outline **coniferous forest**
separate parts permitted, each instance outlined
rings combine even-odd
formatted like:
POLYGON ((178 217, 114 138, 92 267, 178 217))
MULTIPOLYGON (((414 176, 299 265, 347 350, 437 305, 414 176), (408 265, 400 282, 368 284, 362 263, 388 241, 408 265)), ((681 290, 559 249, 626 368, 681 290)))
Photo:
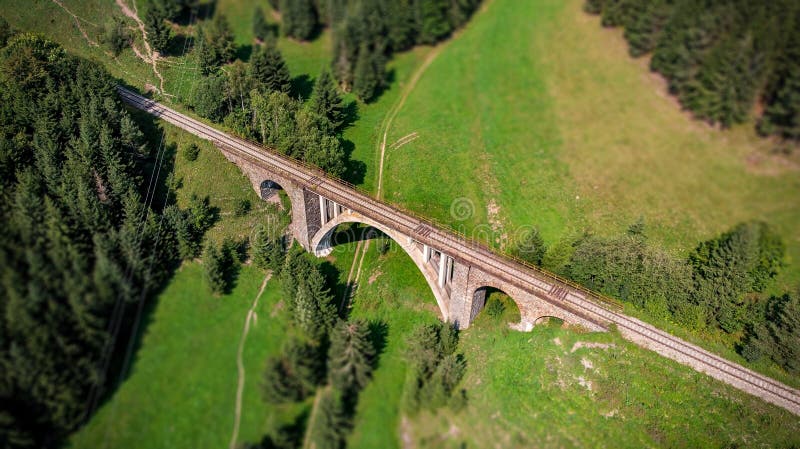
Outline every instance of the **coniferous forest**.
POLYGON ((125 353, 131 324, 141 301, 165 280, 178 258, 197 255, 208 212, 201 204, 192 211, 179 209, 156 195, 155 171, 163 160, 162 148, 149 148, 139 127, 123 107, 115 91, 116 82, 96 64, 68 55, 61 47, 40 37, 23 34, 12 37, 0 54, 0 219, 3 231, 0 235, 0 433, 0 439, 13 447, 39 447, 52 445, 77 426, 102 398, 104 387, 117 379, 113 354, 125 353))
POLYGON ((792 0, 759 1, 737 0, 587 0, 584 7, 587 12, 601 15, 603 27, 624 27, 631 55, 635 57, 652 53, 650 68, 667 78, 670 92, 677 96, 683 106, 701 119, 727 127, 744 121, 752 115, 757 116, 757 130, 764 135, 774 135, 795 141, 800 139, 800 3, 792 0))

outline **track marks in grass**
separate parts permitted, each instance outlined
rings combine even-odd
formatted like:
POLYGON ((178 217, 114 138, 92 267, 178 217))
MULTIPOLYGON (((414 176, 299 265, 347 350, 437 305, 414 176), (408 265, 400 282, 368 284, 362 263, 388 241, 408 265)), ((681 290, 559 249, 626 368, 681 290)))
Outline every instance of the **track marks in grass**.
POLYGON ((251 307, 247 313, 238 348, 237 355, 237 363, 238 377, 236 397, 234 417, 234 424, 232 436, 229 445, 229 449, 235 449, 239 432, 241 418, 242 398, 245 381, 245 371, 243 357, 244 346, 249 330, 251 322, 255 323, 257 320, 256 309, 258 305, 259 298, 261 297, 272 274, 268 273, 265 277, 258 293, 254 299, 251 307))

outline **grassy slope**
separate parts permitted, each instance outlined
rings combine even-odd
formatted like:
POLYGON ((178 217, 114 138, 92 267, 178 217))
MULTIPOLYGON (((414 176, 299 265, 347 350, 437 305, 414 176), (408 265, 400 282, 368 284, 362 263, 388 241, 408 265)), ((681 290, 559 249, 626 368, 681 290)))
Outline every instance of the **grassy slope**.
MULTIPOLYGON (((485 447, 723 447, 734 442, 744 447, 781 446, 799 442, 800 423, 790 414, 662 357, 631 344, 614 334, 577 334, 569 330, 540 326, 530 333, 511 332, 501 322, 519 315, 510 305, 499 320, 480 314, 474 327, 462 333, 461 349, 466 355, 468 370, 462 385, 469 390, 468 408, 456 414, 446 409, 436 414, 425 413, 404 421, 400 405, 406 369, 403 352, 408 333, 418 324, 434 320, 438 312, 425 282, 411 261, 395 246, 388 256, 379 256, 373 241, 365 259, 351 316, 386 323, 388 336, 372 381, 362 393, 348 448, 400 448, 405 438, 415 447, 485 447), (573 348, 578 341, 610 344, 611 348, 573 348), (591 391, 580 384, 580 378, 591 383, 591 391), (586 369, 584 359, 593 365, 586 369)), ((355 243, 337 246, 328 261, 339 270, 339 283, 344 284, 353 259, 355 243)))
POLYGON ((499 207, 498 220, 502 222, 510 239, 516 226, 538 224, 550 243, 585 227, 612 236, 643 215, 652 240, 683 255, 701 240, 712 236, 743 220, 762 217, 777 226, 789 245, 791 264, 782 282, 795 284, 800 278, 800 240, 795 232, 800 222, 800 180, 797 171, 765 156, 769 143, 756 138, 749 123, 727 131, 712 130, 682 113, 665 93, 662 83, 645 69, 646 62, 631 63, 620 31, 602 30, 597 19, 581 12, 582 0, 516 2, 508 0, 494 0, 431 65, 399 115, 390 134, 389 142, 416 130, 421 138, 387 154, 386 196, 450 223, 450 202, 464 196, 476 205, 475 215, 464 223, 470 226, 487 222, 487 205, 494 200, 499 207))
MULTIPOLYGON (((774 290, 793 288, 800 280, 800 239, 795 231, 800 225, 800 179, 791 161, 781 161, 767 155, 770 143, 755 136, 750 123, 725 131, 714 130, 682 113, 657 77, 646 71, 646 61, 631 62, 619 30, 602 30, 596 18, 582 13, 582 0, 519 2, 493 0, 476 16, 458 39, 451 41, 424 74, 391 128, 389 143, 416 130, 421 137, 395 150, 387 150, 385 173, 385 197, 481 237, 489 234, 496 245, 515 238, 521 225, 538 225, 550 245, 589 229, 604 235, 617 235, 640 216, 645 218, 651 240, 683 257, 698 243, 746 219, 763 219, 776 226, 788 245, 788 262, 774 290), (454 217, 450 207, 463 199, 475 206, 472 214, 462 221, 454 217)), ((728 335, 703 336, 703 345, 734 360, 744 362, 731 348, 728 335)), ((754 368, 797 386, 797 380, 764 363, 754 368)), ((655 323, 683 337, 698 340, 672 323, 655 323)))
MULTIPOLYGON (((245 267, 240 274, 235 290, 229 295, 217 298, 210 295, 199 264, 190 263, 184 265, 157 301, 131 369, 130 376, 86 426, 73 436, 70 447, 81 448, 115 447, 119 448, 226 447, 233 429, 233 415, 237 380, 236 353, 246 314, 261 285, 264 275, 260 270, 245 267)), ((271 280, 260 300, 257 310, 259 321, 251 328, 243 357, 247 375, 243 400, 240 440, 256 441, 263 434, 270 412, 260 399, 258 381, 265 356, 276 351, 284 336, 284 322, 269 315, 280 296, 278 284, 271 280)))
POLYGON ((529 334, 515 332, 502 333, 477 327, 464 333, 461 346, 466 355, 469 368, 463 384, 468 390, 469 406, 458 415, 446 410, 433 417, 426 413, 416 418, 411 432, 420 447, 456 447, 455 442, 467 442, 467 447, 723 447, 787 447, 798 442, 798 421, 789 413, 764 403, 685 367, 628 343, 616 336, 607 334, 576 334, 567 330, 541 326, 529 334), (574 347, 576 342, 594 342, 612 345, 607 349, 574 347))
MULTIPOLYGON (((71 441, 71 447, 93 447, 225 447, 231 436, 237 376, 236 353, 246 314, 261 285, 264 273, 251 267, 244 267, 231 294, 216 299, 210 294, 199 263, 186 263, 156 300, 149 322, 145 323, 142 344, 136 353, 130 376, 84 428, 77 432, 71 441)), ((177 202, 185 208, 191 195, 209 196, 212 207, 218 209, 219 219, 205 237, 218 242, 225 237, 252 237, 258 226, 279 226, 274 216, 259 199, 243 174, 209 143, 198 139, 168 124, 158 123, 166 132, 167 159, 162 169, 162 178, 172 170, 183 183, 177 194, 177 202), (234 206, 239 199, 249 199, 254 208, 246 217, 233 216, 234 206), (179 149, 193 142, 202 148, 195 162, 187 162, 179 149)), ((257 311, 259 322, 251 327, 243 357, 247 376, 243 398, 241 427, 239 441, 257 441, 265 432, 291 420, 301 408, 266 408, 259 392, 259 381, 265 358, 279 349, 285 335, 285 315, 272 316, 272 310, 281 298, 277 281, 272 279, 260 300, 257 311)), ((155 146, 161 137, 161 127, 150 131, 155 146)))

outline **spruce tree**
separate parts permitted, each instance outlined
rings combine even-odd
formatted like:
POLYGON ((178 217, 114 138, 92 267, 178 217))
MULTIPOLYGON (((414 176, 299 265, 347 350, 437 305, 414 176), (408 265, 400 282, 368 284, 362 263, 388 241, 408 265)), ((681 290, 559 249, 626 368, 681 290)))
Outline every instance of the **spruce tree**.
POLYGON ((14 32, 6 20, 2 17, 0 17, 0 48, 4 47, 11 36, 13 36, 14 32))
POLYGON ((203 263, 205 276, 211 291, 215 294, 220 294, 224 293, 227 287, 225 258, 221 250, 217 246, 212 243, 207 246, 203 256, 203 263))
POLYGON ((258 6, 254 10, 252 27, 253 35, 259 40, 263 42, 272 41, 275 37, 273 34, 272 29, 266 19, 262 8, 258 6))
POLYGON ((547 247, 537 227, 533 227, 524 235, 520 242, 518 242, 514 252, 514 255, 519 258, 535 265, 541 265, 542 261, 547 250, 547 247))
POLYGON ((216 52, 215 47, 208 42, 203 26, 198 26, 194 49, 196 61, 202 75, 208 75, 216 71, 219 66, 219 58, 216 52))
POLYGON ((219 64, 224 64, 233 61, 236 51, 236 47, 233 33, 227 20, 223 14, 217 13, 212 20, 206 33, 206 39, 214 48, 219 64))
POLYGON ((447 15, 449 1, 446 0, 429 0, 416 3, 419 9, 419 42, 426 44, 433 44, 451 32, 451 27, 447 15))
POLYGON ((276 271, 280 268, 283 261, 284 261, 283 246, 280 238, 274 238, 265 232, 259 232, 256 236, 253 242, 253 261, 256 266, 263 269, 268 269, 276 271))
POLYGON ((347 394, 356 392, 364 388, 370 379, 372 371, 372 359, 375 355, 375 351, 369 338, 369 330, 366 322, 360 321, 354 321, 350 322, 340 321, 335 327, 331 333, 328 357, 328 367, 331 384, 339 390, 347 394))
POLYGON ((285 343, 279 356, 268 359, 266 368, 263 377, 263 393, 266 400, 275 403, 292 402, 302 400, 311 394, 322 379, 320 375, 323 367, 316 349, 309 345, 292 338, 285 343))
POLYGON ((280 5, 283 33, 287 36, 295 38, 299 40, 308 40, 313 34, 318 22, 313 0, 281 0, 280 5))
POLYGON ((347 433, 350 427, 350 422, 347 416, 342 397, 340 393, 333 389, 325 389, 321 394, 319 400, 316 418, 310 431, 310 438, 312 447, 316 449, 341 449, 345 447, 345 442, 347 433))
POLYGON ((344 111, 343 101, 339 93, 333 78, 328 70, 322 72, 316 81, 314 87, 309 105, 312 111, 323 117, 326 117, 333 127, 338 130, 342 126, 344 119, 344 111))
POLYGON ((358 55, 353 76, 353 91, 363 102, 369 102, 374 96, 379 84, 378 78, 379 74, 375 73, 375 67, 373 61, 373 53, 366 44, 362 44, 360 49, 358 55))
POLYGON ((254 82, 261 87, 266 92, 273 91, 287 93, 291 90, 291 76, 288 67, 276 46, 269 44, 264 47, 256 49, 251 57, 250 64, 251 76, 254 82))
POLYGON ((164 13, 157 8, 149 8, 146 13, 144 22, 148 40, 153 49, 160 53, 165 53, 169 46, 172 33, 170 27, 165 21, 164 13))

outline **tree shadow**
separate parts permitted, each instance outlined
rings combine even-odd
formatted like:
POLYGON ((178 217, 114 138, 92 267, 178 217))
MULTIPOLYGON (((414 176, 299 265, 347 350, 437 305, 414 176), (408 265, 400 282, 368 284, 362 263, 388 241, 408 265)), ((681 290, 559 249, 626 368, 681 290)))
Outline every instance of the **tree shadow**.
MULTIPOLYGON (((310 415, 310 408, 304 408, 294 419, 291 423, 282 425, 263 437, 256 447, 259 449, 276 449, 290 447, 299 447, 303 444, 303 439, 310 415)), ((254 447, 249 444, 240 447, 254 447)))
POLYGON ((188 35, 183 34, 179 34, 174 36, 170 40, 169 45, 166 52, 166 55, 171 56, 180 57, 190 53, 194 46, 194 41, 193 37, 188 35))
POLYGON ((291 80, 291 89, 293 96, 300 98, 304 101, 309 99, 313 90, 314 80, 307 74, 302 74, 295 77, 291 80))
POLYGON ((373 96, 370 100, 366 102, 368 104, 376 102, 389 87, 393 84, 396 79, 396 70, 391 68, 386 74, 385 80, 382 84, 378 86, 373 96))
POLYGON ((255 47, 251 44, 246 44, 237 47, 236 52, 236 58, 244 62, 249 62, 250 57, 251 57, 255 47))
POLYGON ((340 130, 344 130, 350 127, 359 119, 357 102, 355 100, 346 104, 343 109, 343 121, 340 130))
POLYGON ((335 304, 339 304, 340 300, 347 290, 346 280, 342 280, 340 270, 330 262, 326 260, 318 264, 318 268, 325 279, 326 285, 330 287, 332 297, 335 304))
POLYGON ((342 177, 346 181, 357 186, 363 184, 366 175, 367 169, 366 163, 362 161, 353 159, 352 154, 355 149, 355 144, 349 140, 341 139, 342 147, 345 157, 345 171, 342 177))
POLYGON ((369 338, 371 343, 375 351, 375 353, 372 361, 373 369, 379 368, 380 358, 386 348, 389 331, 388 323, 378 320, 368 322, 369 338))

